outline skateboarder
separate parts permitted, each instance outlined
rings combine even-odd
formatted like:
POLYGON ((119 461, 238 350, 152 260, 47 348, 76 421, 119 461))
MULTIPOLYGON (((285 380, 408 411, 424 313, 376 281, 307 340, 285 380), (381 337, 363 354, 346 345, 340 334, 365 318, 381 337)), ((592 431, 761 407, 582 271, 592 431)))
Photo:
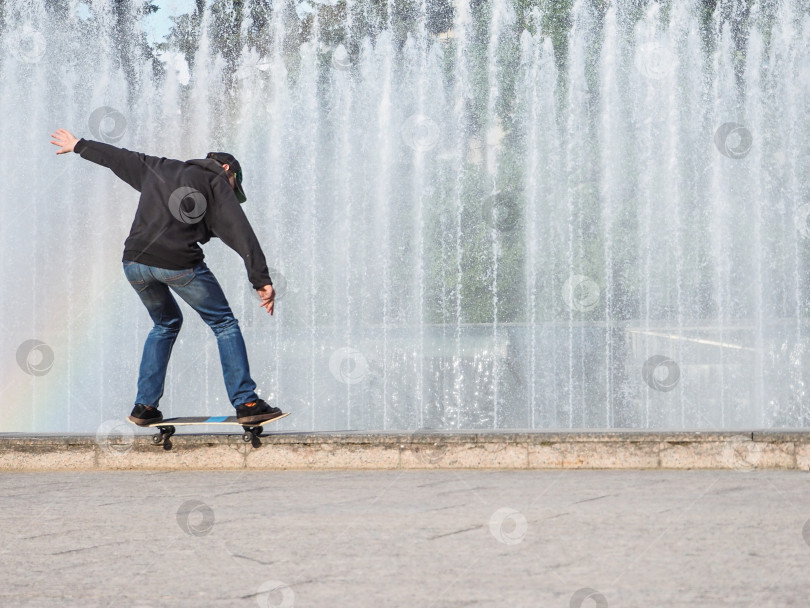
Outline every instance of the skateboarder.
POLYGON ((261 298, 261 304, 272 316, 275 294, 262 249, 240 205, 246 200, 242 184, 242 170, 237 160, 228 153, 212 152, 204 159, 181 161, 151 156, 91 140, 79 139, 64 129, 57 129, 50 142, 59 147, 57 154, 75 152, 85 159, 110 169, 121 179, 141 193, 139 203, 123 255, 123 272, 147 309, 154 325, 145 342, 139 373, 137 398, 129 419, 143 425, 163 420, 158 405, 163 394, 167 367, 172 348, 182 325, 182 314, 171 292, 175 292, 198 313, 216 335, 226 388, 240 425, 272 419, 282 414, 280 409, 271 406, 258 397, 250 373, 245 344, 237 321, 218 282, 206 265, 200 243, 204 244, 212 237, 217 237, 243 257, 250 282, 261 298))

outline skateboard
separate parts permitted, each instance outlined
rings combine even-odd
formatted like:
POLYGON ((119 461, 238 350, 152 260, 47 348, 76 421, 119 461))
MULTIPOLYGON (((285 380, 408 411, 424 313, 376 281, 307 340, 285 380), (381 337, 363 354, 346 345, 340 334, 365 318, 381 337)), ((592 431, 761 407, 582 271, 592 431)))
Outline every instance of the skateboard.
POLYGON ((204 425, 237 425, 242 426, 243 430, 242 440, 246 443, 250 443, 255 447, 259 447, 261 443, 259 437, 263 431, 263 425, 277 421, 289 415, 291 412, 285 412, 279 416, 259 423, 243 424, 238 423, 236 416, 192 417, 181 417, 169 418, 146 425, 138 425, 127 418, 128 422, 141 428, 157 427, 159 432, 151 437, 154 445, 163 445, 164 450, 170 450, 172 446, 171 439, 176 430, 175 426, 204 425))

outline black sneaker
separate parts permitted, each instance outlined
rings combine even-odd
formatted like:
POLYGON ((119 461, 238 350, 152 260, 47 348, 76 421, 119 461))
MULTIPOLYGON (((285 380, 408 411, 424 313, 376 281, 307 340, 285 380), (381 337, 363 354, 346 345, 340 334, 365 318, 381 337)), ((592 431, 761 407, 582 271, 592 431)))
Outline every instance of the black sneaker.
POLYGON ((163 421, 163 415, 157 408, 140 404, 136 404, 128 419, 138 425, 146 426, 152 423, 163 421))
POLYGON ((257 401, 238 405, 236 407, 237 422, 240 424, 253 424, 266 421, 271 420, 284 414, 279 408, 273 407, 259 398, 257 401))

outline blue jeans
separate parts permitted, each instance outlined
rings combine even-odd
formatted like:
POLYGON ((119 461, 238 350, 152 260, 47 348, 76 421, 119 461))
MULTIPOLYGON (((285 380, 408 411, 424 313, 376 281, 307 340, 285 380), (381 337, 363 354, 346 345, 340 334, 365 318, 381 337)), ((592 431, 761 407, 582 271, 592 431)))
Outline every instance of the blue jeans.
POLYGON ((226 388, 231 404, 235 406, 258 400, 255 382, 251 379, 245 343, 237 321, 217 280, 204 262, 191 269, 169 270, 133 262, 125 261, 123 265, 125 275, 141 299, 154 323, 145 343, 140 367, 136 403, 157 407, 163 394, 167 367, 172 349, 182 324, 183 319, 180 309, 169 288, 193 308, 213 331, 216 336, 226 388))

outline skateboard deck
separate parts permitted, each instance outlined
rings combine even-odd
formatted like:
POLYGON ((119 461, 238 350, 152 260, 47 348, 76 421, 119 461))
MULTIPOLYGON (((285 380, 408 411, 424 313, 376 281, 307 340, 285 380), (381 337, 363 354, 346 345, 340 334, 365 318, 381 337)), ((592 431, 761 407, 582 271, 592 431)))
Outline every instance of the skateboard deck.
POLYGON ((171 449, 171 437, 175 432, 175 426, 208 425, 233 425, 242 426, 244 432, 242 436, 243 441, 257 447, 261 444, 259 437, 262 433, 264 425, 277 421, 288 416, 291 412, 285 412, 279 416, 262 422, 242 424, 238 420, 236 416, 215 416, 211 417, 205 416, 164 418, 163 420, 145 425, 138 425, 127 417, 128 422, 141 428, 158 428, 159 433, 153 436, 152 440, 155 445, 162 445, 165 450, 171 449))

